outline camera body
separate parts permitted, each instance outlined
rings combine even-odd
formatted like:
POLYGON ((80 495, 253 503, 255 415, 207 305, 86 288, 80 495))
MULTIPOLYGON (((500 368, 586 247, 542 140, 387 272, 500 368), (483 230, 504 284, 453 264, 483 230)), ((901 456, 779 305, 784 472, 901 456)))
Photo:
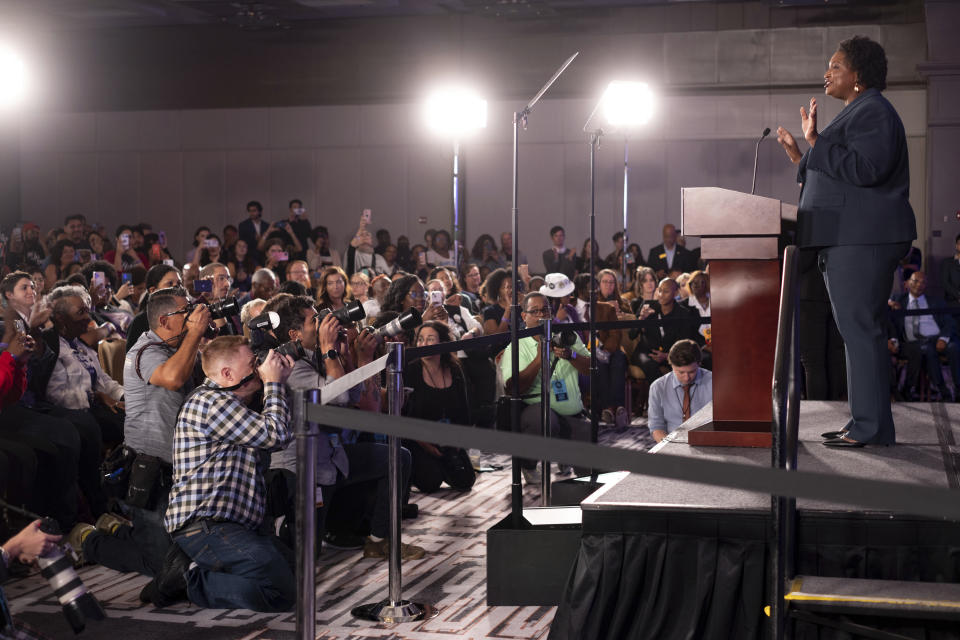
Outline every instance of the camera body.
POLYGON ((551 335, 551 344, 556 347, 562 349, 571 348, 576 343, 577 337, 576 332, 569 330, 562 330, 551 335))
POLYGON ((362 305, 359 301, 354 300, 341 309, 334 311, 328 308, 321 309, 318 313, 318 322, 322 322, 325 317, 332 313, 341 325, 347 325, 362 320, 367 316, 362 305))

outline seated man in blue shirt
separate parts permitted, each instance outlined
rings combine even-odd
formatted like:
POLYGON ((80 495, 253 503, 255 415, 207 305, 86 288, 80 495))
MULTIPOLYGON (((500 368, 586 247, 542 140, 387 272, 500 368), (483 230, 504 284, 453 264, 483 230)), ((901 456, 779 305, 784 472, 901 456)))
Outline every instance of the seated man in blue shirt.
POLYGON ((657 442, 663 441, 667 434, 675 430, 692 415, 712 401, 712 372, 700 367, 701 357, 700 347, 693 340, 686 339, 675 342, 668 354, 668 361, 672 369, 672 374, 661 376, 652 383, 649 391, 648 426, 652 435, 657 442))

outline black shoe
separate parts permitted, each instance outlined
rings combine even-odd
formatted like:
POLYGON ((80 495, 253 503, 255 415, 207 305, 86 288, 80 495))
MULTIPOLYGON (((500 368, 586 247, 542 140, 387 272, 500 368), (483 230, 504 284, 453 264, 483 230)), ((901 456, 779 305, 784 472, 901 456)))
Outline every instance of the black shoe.
POLYGON ((159 608, 167 607, 178 602, 187 600, 187 587, 185 574, 191 563, 191 558, 174 542, 168 550, 164 559, 164 563, 156 577, 144 587, 140 594, 140 602, 150 602, 159 608))
POLYGON ((829 439, 822 442, 826 446, 836 448, 861 448, 865 447, 865 443, 848 440, 839 437, 837 438, 829 439))
POLYGON ((822 433, 821 437, 825 439, 834 439, 839 438, 845 435, 847 431, 841 430, 837 431, 830 431, 822 433))
POLYGON ((419 509, 418 504, 414 503, 410 503, 402 505, 401 510, 401 519, 414 519, 418 517, 419 513, 419 509))
POLYGON ((328 547, 340 550, 357 550, 363 548, 367 540, 366 536, 357 535, 355 534, 326 531, 323 536, 323 544, 328 547))

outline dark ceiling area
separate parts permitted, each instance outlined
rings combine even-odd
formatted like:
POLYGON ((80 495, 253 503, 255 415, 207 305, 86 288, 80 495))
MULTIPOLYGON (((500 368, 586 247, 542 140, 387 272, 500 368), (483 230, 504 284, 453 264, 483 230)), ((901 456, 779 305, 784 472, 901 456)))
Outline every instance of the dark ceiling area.
MULTIPOLYGON (((110 29, 136 27, 159 27, 226 24, 247 30, 288 30, 310 22, 332 19, 396 16, 432 16, 457 14, 509 18, 529 18, 546 17, 613 7, 661 6, 702 4, 735 4, 738 0, 395 0, 2 0, 0 4, 0 21, 42 25, 53 29, 110 29)), ((762 8, 810 10, 841 9, 855 12, 863 9, 874 10, 878 7, 916 4, 897 0, 758 0, 753 3, 762 8)))
POLYGON ((665 70, 663 34, 738 30, 754 37, 768 30, 843 25, 915 24, 924 22, 923 0, 575 0, 0 0, 0 33, 22 41, 40 75, 44 98, 38 108, 71 111, 98 111, 258 107, 339 104, 369 104, 406 101, 419 94, 432 78, 458 78, 487 87, 488 95, 501 99, 528 98, 570 53, 581 50, 580 60, 550 95, 570 98, 593 91, 602 74, 625 64, 657 75, 665 70))

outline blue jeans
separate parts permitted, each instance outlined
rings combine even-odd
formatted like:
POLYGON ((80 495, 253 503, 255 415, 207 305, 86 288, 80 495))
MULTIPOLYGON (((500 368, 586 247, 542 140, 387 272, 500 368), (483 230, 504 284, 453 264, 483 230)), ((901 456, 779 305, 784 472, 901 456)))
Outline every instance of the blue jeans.
POLYGON ((296 600, 296 585, 292 552, 273 535, 262 534, 235 523, 204 521, 201 527, 175 536, 174 540, 197 565, 186 572, 188 599, 196 605, 207 608, 238 608, 264 612, 278 612, 292 609, 296 600))

